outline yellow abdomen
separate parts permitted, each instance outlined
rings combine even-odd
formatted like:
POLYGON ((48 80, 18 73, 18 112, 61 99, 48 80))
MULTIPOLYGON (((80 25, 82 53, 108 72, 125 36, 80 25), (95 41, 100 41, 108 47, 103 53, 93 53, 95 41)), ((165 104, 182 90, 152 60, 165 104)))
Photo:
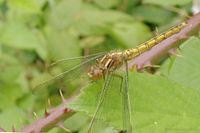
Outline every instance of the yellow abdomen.
POLYGON ((178 25, 163 33, 153 38, 146 42, 141 44, 135 48, 131 48, 124 51, 124 54, 126 58, 126 60, 130 60, 144 52, 150 49, 151 48, 164 40, 169 37, 180 32, 187 24, 187 22, 182 22, 182 23, 178 25))

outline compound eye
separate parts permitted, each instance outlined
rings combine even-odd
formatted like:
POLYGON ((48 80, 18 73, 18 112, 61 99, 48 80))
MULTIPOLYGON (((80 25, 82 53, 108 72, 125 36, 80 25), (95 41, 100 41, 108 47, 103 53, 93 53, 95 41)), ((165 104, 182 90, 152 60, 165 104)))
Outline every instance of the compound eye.
POLYGON ((93 78, 95 79, 99 79, 102 75, 102 70, 98 69, 95 69, 93 72, 93 78))
POLYGON ((91 67, 90 71, 88 73, 89 78, 93 80, 97 80, 101 78, 102 77, 102 73, 103 73, 101 69, 94 67, 96 68, 92 67, 91 67))

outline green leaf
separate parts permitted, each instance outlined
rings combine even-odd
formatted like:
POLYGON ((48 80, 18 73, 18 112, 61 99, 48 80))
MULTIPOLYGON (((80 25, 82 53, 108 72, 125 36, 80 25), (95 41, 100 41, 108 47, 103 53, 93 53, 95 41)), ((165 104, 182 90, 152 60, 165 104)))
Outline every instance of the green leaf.
POLYGON ((132 15, 133 13, 134 17, 136 17, 147 22, 156 24, 160 25, 166 23, 168 23, 173 18, 174 14, 171 12, 167 10, 157 6, 151 5, 141 5, 143 6, 139 6, 135 7, 132 11, 132 15), (166 17, 161 17, 161 16, 165 16, 166 17))
POLYGON ((22 109, 26 111, 30 111, 28 112, 32 111, 33 107, 36 107, 33 105, 38 104, 37 102, 40 102, 38 101, 36 102, 36 99, 36 98, 40 96, 36 95, 31 94, 33 93, 27 93, 22 96, 23 97, 18 98, 17 102, 16 103, 20 109, 22 109))
POLYGON ((12 107, 14 108, 11 108, 0 113, 0 124, 2 128, 8 131, 12 131, 13 126, 14 127, 18 130, 22 127, 24 120, 25 122, 25 117, 27 117, 22 110, 16 107, 12 107))
POLYGON ((48 44, 47 48, 48 46, 49 54, 50 54, 49 57, 54 60, 57 60, 65 58, 80 56, 81 50, 79 46, 79 44, 78 39, 79 39, 77 35, 70 31, 63 30, 61 29, 59 30, 47 25, 45 30, 46 34, 46 37, 48 44))
POLYGON ((2 45, 0 45, 0 60, 2 56, 2 45))
POLYGON ((34 32, 36 38, 38 42, 38 44, 35 49, 35 50, 41 58, 45 60, 46 58, 47 60, 47 53, 48 55, 47 46, 47 40, 44 35, 43 33, 42 35, 42 31, 38 30, 36 30, 35 33, 34 32))
POLYGON ((184 57, 182 57, 173 58, 173 60, 168 59, 165 64, 161 67, 161 73, 173 80, 185 86, 192 88, 200 88, 200 76, 199 78, 200 72, 199 70, 200 66, 200 52, 199 54, 200 48, 200 39, 199 39, 196 37, 191 37, 191 38, 182 44, 181 51, 181 55, 184 57))
POLYGON ((83 113, 77 113, 75 114, 64 122, 66 128, 69 129, 74 132, 74 131, 78 131, 87 123, 89 119, 88 116, 83 113))
POLYGON ((0 42, 5 45, 7 45, 11 47, 22 49, 32 50, 39 46, 37 39, 31 30, 26 27, 25 25, 18 22, 9 22, 5 24, 3 28, 0 32, 0 42))
POLYGON ((84 38, 80 40, 80 45, 82 48, 86 48, 95 46, 100 44, 104 42, 105 41, 105 37, 103 36, 91 36, 84 38))
POLYGON ((46 59, 47 57, 47 51, 46 47, 47 43, 45 38, 41 31, 37 30, 34 31, 34 32, 30 29, 24 24, 17 22, 8 22, 1 27, 0 32, 0 42, 3 44, 14 48, 28 50, 35 50, 42 59, 46 59))
POLYGON ((19 63, 16 57, 13 56, 8 54, 2 54, 2 58, 0 60, 0 64, 1 68, 0 71, 1 75, 0 76, 0 81, 4 83, 9 85, 11 82, 15 84, 17 80, 17 79, 20 75, 21 71, 23 71, 23 66, 19 64, 19 63))
POLYGON ((106 9, 115 7, 116 6, 120 3, 121 3, 121 0, 94 0, 94 3, 101 7, 102 8, 106 9))
POLYGON ((32 1, 28 0, 9 0, 7 1, 8 3, 8 7, 12 10, 14 10, 18 12, 34 13, 40 13, 41 11, 40 9, 42 5, 43 5, 46 0, 39 0, 41 1, 37 0, 30 0, 32 1))
POLYGON ((126 9, 128 12, 132 11, 132 9, 136 7, 138 3, 139 5, 140 1, 141 0, 129 0, 127 1, 123 1, 126 5, 127 6, 126 9), (127 3, 126 4, 126 2, 127 2, 127 3))
POLYGON ((80 15, 82 14, 80 8, 81 10, 81 4, 82 4, 81 0, 64 0, 60 2, 56 5, 57 4, 52 4, 51 13, 50 11, 49 19, 49 23, 50 23, 55 27, 60 28, 58 29, 62 28, 66 28, 70 26, 75 23, 75 22, 79 20, 80 15))
POLYGON ((180 5, 180 6, 188 4, 192 2, 192 0, 166 0, 168 1, 164 0, 143 0, 143 3, 147 4, 145 3, 151 4, 155 4, 163 6, 169 6, 180 5))
POLYGON ((103 11, 96 9, 92 8, 88 8, 83 5, 82 10, 82 14, 80 14, 79 19, 78 18, 76 22, 78 22, 74 26, 79 32, 80 34, 85 36, 93 34, 98 35, 106 34, 107 33, 109 28, 111 28, 112 24, 119 22, 134 22, 134 19, 130 16, 124 13, 118 11, 108 10, 101 10, 103 11))
POLYGON ((0 92, 1 90, 0 99, 1 103, 0 104, 0 109, 3 110, 9 109, 16 106, 16 103, 17 99, 21 97, 24 93, 24 92, 21 87, 17 84, 14 84, 10 82, 10 86, 9 84, 7 85, 0 85, 0 92))
MULTIPOLYGON (((72 132, 79 131, 81 133, 86 133, 88 128, 87 124, 89 124, 89 120, 90 120, 88 116, 89 115, 84 114, 86 113, 79 112, 77 113, 76 113, 64 122, 65 128, 69 129, 72 132)), ((117 132, 112 129, 114 128, 108 127, 107 126, 105 123, 101 122, 101 124, 99 121, 98 125, 98 129, 100 130, 95 130, 95 133, 115 133, 117 132)))
POLYGON ((5 0, 0 0, 0 4, 2 4, 4 1, 5 0))
POLYGON ((31 27, 40 27, 38 26, 43 24, 40 22, 44 22, 43 19, 46 16, 42 16, 43 14, 43 10, 45 6, 43 5, 48 1, 46 0, 7 0, 6 3, 6 20, 11 22, 15 22, 27 24, 31 27))
MULTIPOLYGON (((191 89, 185 88, 180 85, 165 78, 160 76, 156 76, 145 74, 129 73, 129 93, 132 111, 132 119, 134 126, 134 131, 141 133, 147 133, 152 130, 155 133, 162 133, 170 131, 174 131, 178 130, 190 132, 190 129, 198 129, 200 122, 200 116, 199 118, 200 111, 199 107, 200 99, 200 91, 196 89, 191 89)), ((111 125, 118 129, 122 129, 121 104, 121 95, 119 86, 120 82, 115 78, 111 85, 107 94, 107 98, 103 109, 101 111, 101 115, 104 121, 105 120, 111 125)), ((101 89, 101 84, 103 80, 102 80, 97 83, 92 84, 83 90, 81 94, 71 103, 66 106, 74 110, 87 112, 91 116, 92 116, 96 107, 98 95, 101 89)))
POLYGON ((0 109, 4 110, 13 107, 17 106, 16 105, 16 103, 17 99, 21 97, 25 92, 22 87, 21 87, 19 83, 19 79, 21 74, 24 69, 22 65, 18 62, 17 58, 8 54, 2 54, 2 58, 0 60, 0 74, 1 72, 0 79, 0 100, 0 109))
MULTIPOLYGON (((37 88, 36 86, 44 82, 44 81, 48 81, 47 80, 52 78, 52 76, 48 73, 43 73, 41 74, 36 74, 38 75, 34 77, 31 81, 30 85, 32 89, 32 91, 35 93, 38 89, 42 89, 47 87, 45 86, 46 84, 44 86, 37 88)), ((53 81, 49 83, 50 84, 54 83, 53 82, 53 81)))
POLYGON ((138 22, 133 22, 135 23, 118 23, 114 24, 114 25, 110 32, 111 36, 119 43, 123 45, 123 46, 130 47, 134 47, 139 44, 145 41, 149 38, 150 38, 151 34, 151 33, 148 27, 147 26, 143 24, 138 22), (135 39, 130 39, 133 38, 135 39))
POLYGON ((0 77, 1 81, 8 83, 12 81, 12 83, 15 83, 17 78, 18 78, 20 73, 23 69, 23 67, 18 65, 13 66, 15 65, 13 64, 9 66, 5 66, 7 65, 5 63, 3 68, 2 66, 0 71, 1 73, 0 77))

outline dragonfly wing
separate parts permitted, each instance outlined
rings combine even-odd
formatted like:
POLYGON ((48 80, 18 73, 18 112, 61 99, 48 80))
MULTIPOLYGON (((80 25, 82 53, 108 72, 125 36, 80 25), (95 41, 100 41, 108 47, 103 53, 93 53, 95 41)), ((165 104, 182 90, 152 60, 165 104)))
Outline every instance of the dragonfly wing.
POLYGON ((105 101, 109 87, 112 77, 112 73, 110 73, 107 71, 105 75, 105 81, 101 90, 98 97, 98 100, 96 108, 91 121, 88 129, 88 133, 95 133, 95 129, 94 125, 96 122, 97 121, 96 118, 100 118, 101 112, 100 110, 105 102, 105 101))
POLYGON ((122 95, 123 107, 123 113, 122 111, 123 115, 122 113, 123 119, 123 125, 124 131, 122 132, 127 133, 131 133, 133 132, 132 129, 133 131, 132 126, 131 111, 131 109, 129 96, 128 85, 128 66, 127 62, 124 61, 125 69, 125 73, 123 77, 122 95))
POLYGON ((128 94, 128 68, 126 63, 124 63, 126 68, 126 73, 122 76, 119 75, 112 72, 108 74, 106 74, 104 84, 100 92, 98 101, 95 112, 92 118, 89 128, 88 133, 97 133, 99 127, 98 126, 99 121, 105 121, 109 122, 109 120, 113 121, 113 120, 117 121, 121 121, 122 120, 123 124, 123 126, 119 129, 123 129, 122 133, 132 133, 131 115, 130 102, 128 94), (122 115, 118 115, 119 118, 118 118, 111 116, 105 116, 107 115, 111 115, 110 113, 112 112, 113 116, 117 110, 117 112, 121 112, 118 110, 122 110, 122 115), (120 99, 121 98, 117 98, 118 96, 120 97, 121 96, 122 103, 123 104, 119 105, 120 99), (113 102, 113 99, 118 100, 118 101, 113 102), (121 93, 119 95, 119 93, 121 89, 121 93), (106 111, 110 111, 108 112, 106 114, 106 111), (115 79, 114 81, 112 80, 115 79), (120 83, 119 81, 120 79, 120 83), (120 84, 120 88, 119 86, 120 84))
MULTIPOLYGON (((47 75, 44 79, 39 79, 33 83, 32 88, 34 92, 39 89, 44 88, 52 84, 53 83, 57 83, 61 81, 61 82, 66 83, 74 82, 76 78, 77 79, 80 79, 82 76, 82 80, 83 79, 87 79, 87 75, 84 72, 86 68, 90 66, 91 62, 94 62, 96 59, 101 57, 103 55, 101 54, 94 56, 90 56, 89 58, 85 58, 86 60, 82 61, 84 62, 79 63, 67 70, 62 72, 57 72, 56 76, 55 74, 53 74, 47 73, 48 77, 47 75), (85 78, 83 78, 84 77, 85 75, 85 78)), ((53 63, 54 67, 58 62, 57 61, 57 63, 53 63)), ((80 59, 82 59, 81 57, 80 59)))
POLYGON ((68 61, 81 60, 79 59, 84 60, 88 60, 94 57, 100 56, 105 54, 107 52, 99 52, 101 53, 94 54, 83 56, 78 57, 66 58, 58 60, 50 64, 49 67, 52 67, 58 64, 67 62, 68 61))

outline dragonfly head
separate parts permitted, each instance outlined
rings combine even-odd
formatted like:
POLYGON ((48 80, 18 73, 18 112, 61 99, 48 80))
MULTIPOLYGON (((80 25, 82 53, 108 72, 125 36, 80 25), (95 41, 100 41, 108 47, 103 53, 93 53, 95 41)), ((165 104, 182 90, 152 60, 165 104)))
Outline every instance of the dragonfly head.
POLYGON ((96 80, 100 79, 103 75, 103 70, 99 68, 101 67, 99 67, 95 65, 93 66, 91 66, 87 74, 88 75, 90 79, 95 80, 96 80))

